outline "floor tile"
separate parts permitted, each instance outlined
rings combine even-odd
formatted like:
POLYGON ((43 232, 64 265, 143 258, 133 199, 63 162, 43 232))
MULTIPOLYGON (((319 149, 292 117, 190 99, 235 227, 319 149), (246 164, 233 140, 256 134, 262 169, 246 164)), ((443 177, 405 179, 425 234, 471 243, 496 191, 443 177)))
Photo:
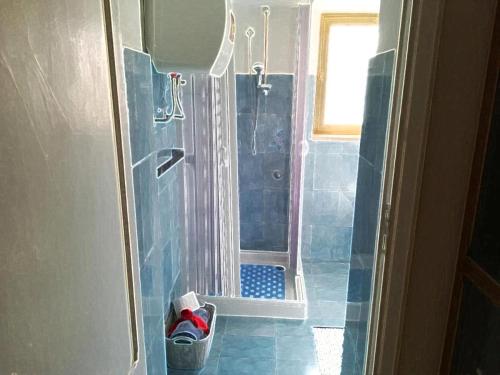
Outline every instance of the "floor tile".
POLYGON ((277 370, 276 374, 279 375, 320 375, 319 366, 315 363, 310 363, 306 361, 294 360, 287 360, 283 361, 277 361, 277 370))
POLYGON ((305 337, 314 335, 310 323, 306 320, 307 321, 297 320, 286 320, 276 320, 276 336, 300 336, 305 337))
POLYGON ((216 332, 213 339, 212 344, 212 346, 210 352, 210 358, 217 359, 219 358, 222 351, 223 338, 224 338, 223 334, 218 333, 216 332))
POLYGON ((258 336, 274 337, 276 333, 275 319, 256 318, 240 317, 232 317, 227 320, 225 331, 226 335, 258 336))
POLYGON ((218 334, 224 334, 226 325, 229 318, 224 316, 217 316, 216 322, 215 333, 218 334))
POLYGON ((274 359, 276 354, 275 337, 258 337, 229 335, 225 335, 223 339, 221 357, 240 357, 244 356, 248 358, 252 358, 255 360, 274 359))
POLYGON ((244 357, 222 357, 219 362, 218 375, 247 375, 245 374, 254 375, 272 375, 276 374, 276 363, 275 359, 260 359, 244 357))
POLYGON ((211 360, 209 359, 205 367, 199 370, 183 370, 168 368, 168 372, 167 370, 168 375, 217 375, 218 373, 218 359, 216 360, 211 360))
POLYGON ((278 362, 280 360, 298 360, 307 361, 311 363, 315 363, 316 362, 314 342, 314 338, 307 336, 281 336, 276 338, 276 349, 278 362))

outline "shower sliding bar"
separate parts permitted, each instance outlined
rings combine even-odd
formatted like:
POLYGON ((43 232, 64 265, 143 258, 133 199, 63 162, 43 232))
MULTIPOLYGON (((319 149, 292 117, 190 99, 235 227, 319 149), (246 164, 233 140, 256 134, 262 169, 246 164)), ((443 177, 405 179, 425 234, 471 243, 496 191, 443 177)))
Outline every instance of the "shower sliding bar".
POLYGON ((269 25, 270 7, 266 5, 261 7, 264 15, 264 58, 263 56, 264 64, 264 70, 263 85, 267 84, 268 62, 269 37, 269 25))
POLYGON ((266 97, 268 95, 273 85, 267 83, 268 65, 269 34, 269 25, 270 7, 266 5, 261 7, 264 15, 264 38, 263 63, 259 62, 254 63, 251 70, 258 76, 257 83, 257 88, 261 90, 266 97))

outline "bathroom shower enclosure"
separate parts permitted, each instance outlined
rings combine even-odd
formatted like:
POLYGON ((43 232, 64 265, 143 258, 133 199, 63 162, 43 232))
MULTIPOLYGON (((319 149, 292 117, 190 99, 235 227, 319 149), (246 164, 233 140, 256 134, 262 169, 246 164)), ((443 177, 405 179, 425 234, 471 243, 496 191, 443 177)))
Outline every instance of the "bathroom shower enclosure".
MULTIPOLYGON (((307 63, 310 5, 297 5, 297 37, 294 54, 294 74, 277 74, 267 71, 267 53, 255 41, 260 38, 263 45, 273 48, 264 38, 266 34, 257 27, 253 32, 240 23, 236 38, 236 51, 245 51, 250 74, 236 74, 234 62, 230 65, 226 74, 219 78, 204 74, 192 73, 184 90, 183 100, 186 117, 183 128, 185 148, 186 256, 184 260, 187 289, 196 291, 204 300, 216 303, 221 314, 297 318, 304 318, 306 314, 306 300, 300 253, 302 150, 304 131, 304 91, 307 63), (255 47, 252 51, 247 48, 253 40, 255 47)), ((262 14, 260 29, 269 31, 268 22, 272 15, 272 7, 255 6, 262 14)))

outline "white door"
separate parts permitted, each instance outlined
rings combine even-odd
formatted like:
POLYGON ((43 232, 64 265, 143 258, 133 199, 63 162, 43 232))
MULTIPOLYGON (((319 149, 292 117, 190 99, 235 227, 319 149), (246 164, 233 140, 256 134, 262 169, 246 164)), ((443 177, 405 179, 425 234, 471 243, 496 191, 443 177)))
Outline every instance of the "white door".
POLYGON ((110 78, 102 2, 98 0, 74 1, 47 0, 43 1, 19 0, 14 1, 2 0, 0 4, 0 374, 55 375, 127 374, 133 366, 137 345, 132 334, 135 325, 129 300, 113 124, 110 78))

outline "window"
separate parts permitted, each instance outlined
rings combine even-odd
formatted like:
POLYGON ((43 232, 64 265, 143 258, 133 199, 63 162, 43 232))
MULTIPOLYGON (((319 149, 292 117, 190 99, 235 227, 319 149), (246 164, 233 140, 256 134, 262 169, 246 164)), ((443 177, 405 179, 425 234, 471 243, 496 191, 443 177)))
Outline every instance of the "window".
POLYGON ((313 133, 314 138, 358 138, 361 132, 369 59, 375 55, 378 42, 378 15, 372 13, 350 14, 332 13, 334 14, 323 14, 321 18, 320 41, 317 80, 315 114, 313 133))

